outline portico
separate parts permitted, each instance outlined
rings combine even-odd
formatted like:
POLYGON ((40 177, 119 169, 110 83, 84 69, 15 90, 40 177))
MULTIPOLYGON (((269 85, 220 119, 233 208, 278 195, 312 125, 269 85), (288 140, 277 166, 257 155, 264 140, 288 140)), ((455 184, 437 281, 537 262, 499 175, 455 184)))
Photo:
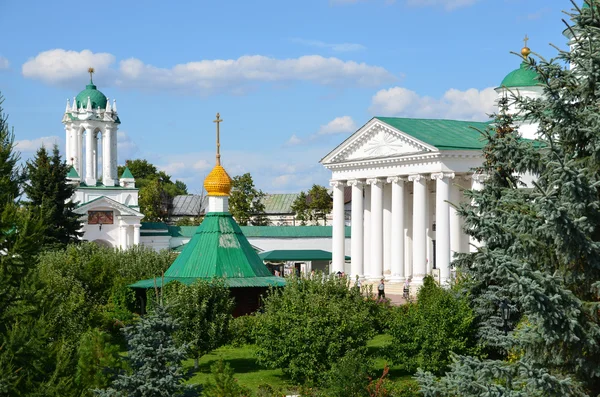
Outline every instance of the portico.
POLYGON ((333 210, 332 272, 345 271, 352 275, 373 281, 383 278, 391 282, 402 283, 408 278, 415 287, 421 284, 425 275, 432 274, 444 285, 450 278, 450 264, 454 253, 470 251, 469 240, 462 230, 462 223, 453 206, 464 200, 463 190, 472 188, 479 179, 473 177, 473 168, 481 164, 483 143, 477 130, 485 130, 487 123, 455 121, 388 118, 373 118, 323 159, 321 163, 332 172, 333 210), (345 185, 352 187, 351 222, 351 263, 349 269, 344 269, 344 233, 343 212, 344 208, 343 189, 345 185))

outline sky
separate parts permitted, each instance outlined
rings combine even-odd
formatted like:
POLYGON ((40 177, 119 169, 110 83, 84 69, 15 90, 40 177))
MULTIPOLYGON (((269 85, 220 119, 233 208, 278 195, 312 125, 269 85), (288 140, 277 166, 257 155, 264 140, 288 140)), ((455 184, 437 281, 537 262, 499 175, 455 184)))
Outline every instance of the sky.
POLYGON ((0 92, 23 159, 30 158, 40 146, 56 143, 64 153, 65 131, 61 121, 67 98, 72 98, 88 84, 87 67, 95 67, 94 82, 110 100, 116 99, 121 123, 118 135, 119 165, 127 159, 144 158, 188 185, 189 193, 200 194, 204 178, 215 164, 215 113, 220 112, 222 163, 232 177, 250 171, 257 187, 267 193, 291 193, 309 189, 314 184, 327 185, 331 175, 318 161, 374 116, 485 120, 494 109, 495 89, 509 72, 519 67, 520 59, 511 52, 520 52, 525 34, 530 38, 528 45, 536 53, 548 59, 557 55, 550 43, 566 50, 562 10, 573 8, 569 0, 314 0, 162 1, 104 0, 96 2, 0 0, 0 23, 5 33, 0 46, 0 92))

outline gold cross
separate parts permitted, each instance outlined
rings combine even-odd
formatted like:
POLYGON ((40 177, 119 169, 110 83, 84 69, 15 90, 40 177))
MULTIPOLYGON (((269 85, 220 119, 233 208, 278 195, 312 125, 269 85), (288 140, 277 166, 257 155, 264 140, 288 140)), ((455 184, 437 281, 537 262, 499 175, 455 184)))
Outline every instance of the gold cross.
POLYGON ((88 70, 89 75, 90 73, 90 82, 92 82, 92 76, 95 71, 93 67, 89 67, 88 70))
POLYGON ((217 119, 212 122, 215 122, 217 126, 216 131, 216 143, 217 147, 216 160, 216 165, 220 165, 220 123, 224 120, 220 119, 220 115, 221 114, 217 113, 216 118, 217 119))
POLYGON ((528 36, 527 35, 526 33, 524 40, 524 46, 527 47, 527 43, 529 40, 528 36))

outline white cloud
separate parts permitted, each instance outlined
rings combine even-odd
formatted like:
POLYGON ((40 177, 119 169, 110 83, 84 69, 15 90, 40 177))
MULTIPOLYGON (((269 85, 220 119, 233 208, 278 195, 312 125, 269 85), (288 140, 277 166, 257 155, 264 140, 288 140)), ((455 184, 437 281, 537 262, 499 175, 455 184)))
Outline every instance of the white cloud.
POLYGON ((120 61, 118 69, 111 68, 116 59, 113 55, 105 53, 95 54, 88 50, 79 52, 56 49, 43 52, 26 62, 22 68, 23 75, 28 78, 37 79, 49 84, 64 86, 80 85, 89 66, 94 66, 98 72, 100 82, 105 85, 114 85, 126 88, 206 95, 217 93, 241 94, 255 88, 258 84, 288 82, 308 82, 321 85, 341 87, 350 86, 376 86, 393 81, 395 77, 384 68, 353 61, 344 61, 334 57, 325 58, 319 55, 309 55, 296 58, 280 59, 259 55, 245 55, 235 59, 200 60, 176 65, 169 68, 156 67, 135 58, 120 61))
POLYGON ((337 134, 342 133, 354 132, 357 128, 355 123, 353 119, 349 116, 340 116, 342 117, 337 117, 328 123, 321 126, 318 132, 319 135, 337 134))
POLYGON ((139 153, 139 149, 136 143, 129 137, 125 131, 117 131, 117 142, 118 160, 119 164, 124 164, 126 160, 133 160, 135 155, 139 153))
POLYGON ((115 58, 112 54, 106 53, 93 53, 89 50, 84 50, 80 52, 61 49, 55 49, 39 53, 35 58, 29 59, 22 67, 22 73, 24 77, 40 80, 49 84, 68 87, 76 84, 80 86, 82 81, 85 81, 89 67, 94 67, 99 76, 98 80, 104 82, 108 80, 112 77, 113 72, 109 67, 115 62, 115 58))
POLYGON ((365 46, 360 44, 354 43, 341 43, 337 44, 327 43, 321 41, 313 40, 308 40, 295 38, 291 40, 296 43, 308 46, 319 48, 324 48, 332 50, 336 52, 348 52, 365 50, 366 48, 365 46))
POLYGON ((10 64, 7 58, 0 56, 0 70, 7 69, 8 69, 10 64))
POLYGON ((54 144, 57 144, 61 148, 61 139, 57 136, 49 136, 47 137, 41 137, 36 139, 30 140, 19 140, 15 141, 15 145, 17 150, 22 153, 32 153, 36 151, 43 146, 47 149, 51 150, 54 144))
POLYGON ((284 146, 293 146, 298 145, 303 142, 302 141, 300 138, 298 138, 296 134, 292 134, 292 135, 285 144, 284 146))
POLYGON ((373 115, 388 116, 446 118, 468 120, 486 120, 487 115, 494 112, 497 95, 492 87, 481 90, 471 89, 464 91, 450 89, 440 98, 434 98, 426 96, 421 96, 415 92, 402 87, 393 87, 393 88, 381 90, 373 96, 370 111, 373 115))
POLYGON ((425 6, 441 6, 448 10, 453 10, 458 8, 473 5, 480 0, 406 0, 406 3, 410 6, 422 7, 425 6))
MULTIPOLYGON (((355 4, 361 2, 365 2, 370 0, 329 0, 330 5, 336 5, 355 4)), ((396 2, 396 0, 385 0, 384 3, 387 4, 392 4, 396 2)))
POLYGON ((175 175, 179 173, 186 168, 186 166, 184 162, 173 162, 175 163, 170 163, 166 165, 160 166, 158 168, 166 173, 170 175, 175 175))

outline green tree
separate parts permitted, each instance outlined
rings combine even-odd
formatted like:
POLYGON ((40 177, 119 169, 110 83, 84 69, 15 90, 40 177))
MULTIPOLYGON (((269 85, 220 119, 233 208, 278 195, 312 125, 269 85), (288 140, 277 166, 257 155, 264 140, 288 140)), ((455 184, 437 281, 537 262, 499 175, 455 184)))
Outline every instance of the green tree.
POLYGON ((76 371, 74 379, 80 390, 88 390, 108 387, 112 378, 122 366, 119 356, 120 347, 112 343, 110 335, 94 327, 82 335, 78 351, 78 358, 76 371))
POLYGON ((224 280, 198 280, 194 284, 187 286, 176 282, 166 287, 167 300, 172 304, 172 315, 180 321, 180 327, 176 334, 177 339, 188 346, 188 351, 194 359, 194 368, 198 369, 198 359, 213 350, 224 345, 230 340, 229 329, 235 303, 223 281, 224 280))
POLYGON ((232 181, 232 190, 229 199, 229 209, 231 213, 240 225, 246 225, 251 224, 257 226, 267 225, 268 223, 265 212, 265 207, 262 201, 265 195, 261 190, 257 190, 254 185, 253 179, 250 173, 246 173, 240 176, 235 176, 232 181))
POLYGON ((95 389, 95 395, 106 397, 129 396, 159 397, 170 396, 191 396, 198 395, 193 386, 184 384, 189 377, 184 371, 181 363, 185 358, 185 346, 177 347, 172 335, 179 329, 177 323, 165 307, 159 304, 155 308, 154 312, 143 317, 135 324, 124 329, 128 343, 128 353, 125 359, 130 369, 125 373, 119 375, 112 383, 111 387, 103 390, 95 389))
POLYGON ((424 285, 420 289, 417 296, 417 302, 402 306, 395 317, 389 331, 392 336, 392 341, 386 349, 387 356, 396 364, 409 373, 413 373, 419 368, 439 374, 444 372, 451 360, 451 353, 462 354, 474 354, 478 352, 475 335, 474 314, 469 305, 469 301, 466 297, 460 296, 453 290, 447 290, 437 285, 433 278, 429 276, 424 279, 424 285))
POLYGON ((478 252, 461 256, 456 264, 467 281, 467 285, 478 320, 478 341, 496 354, 488 359, 458 355, 445 376, 438 380, 430 374, 421 373, 419 377, 424 395, 566 396, 598 395, 600 391, 600 339, 598 290, 600 286, 600 157, 600 123, 598 108, 600 97, 600 0, 587 1, 591 7, 573 13, 571 31, 577 35, 572 52, 560 51, 557 58, 551 61, 528 59, 529 67, 538 72, 544 95, 541 99, 512 98, 520 112, 519 117, 538 124, 540 144, 535 145, 520 141, 517 134, 505 125, 502 110, 499 116, 497 134, 487 133, 488 145, 483 153, 488 160, 479 170, 488 176, 482 191, 468 193, 474 204, 460 208, 468 232, 483 243, 478 252), (523 189, 518 176, 528 172, 538 177, 533 189, 523 189), (511 309, 505 336, 502 314, 503 301, 511 309), (564 65, 574 65, 571 71, 564 65))
POLYGON ((374 335, 373 327, 368 308, 358 290, 349 288, 348 282, 345 278, 329 277, 322 280, 300 279, 290 278, 284 288, 270 291, 264 302, 264 313, 259 315, 256 327, 257 353, 259 362, 273 368, 281 368, 283 372, 295 381, 318 382, 331 366, 349 351, 366 346, 366 342, 374 335))
POLYGON ((211 366, 211 371, 213 379, 207 384, 205 389, 203 392, 203 396, 210 397, 248 397, 252 394, 247 388, 240 386, 234 377, 234 373, 230 366, 221 359, 211 366))
POLYGON ((296 198, 292 204, 291 209, 295 214, 296 219, 300 221, 300 225, 305 226, 310 219, 310 209, 308 203, 308 199, 306 193, 302 191, 296 198))
POLYGON ((162 171, 158 171, 157 167, 150 163, 144 159, 126 160, 126 165, 118 167, 118 172, 120 176, 128 166, 136 182, 136 187, 140 189, 139 194, 139 203, 141 212, 145 215, 144 222, 163 221, 167 221, 170 217, 173 206, 173 198, 178 195, 183 195, 188 194, 186 184, 178 179, 174 183, 171 179, 171 176, 162 171))
POLYGON ((39 148, 34 158, 26 162, 26 174, 27 180, 24 191, 29 201, 28 205, 41 210, 46 225, 48 225, 42 244, 45 248, 54 249, 64 248, 67 244, 78 242, 83 234, 80 230, 82 225, 79 219, 79 215, 74 212, 76 205, 71 199, 75 191, 75 186, 67 183, 66 177, 70 167, 61 158, 57 145, 54 145, 51 158, 44 147, 39 148))
POLYGON ((34 392, 46 379, 46 372, 52 368, 47 337, 36 291, 31 285, 31 275, 36 265, 41 241, 45 230, 38 210, 20 207, 17 200, 21 193, 23 176, 18 167, 19 154, 14 147, 14 135, 7 122, 7 118, 2 109, 3 98, 0 94, 0 395, 21 396, 34 392))
POLYGON ((318 224, 319 220, 323 220, 323 224, 326 224, 327 215, 331 212, 333 204, 332 199, 325 187, 316 184, 306 193, 302 191, 294 201, 291 208, 296 213, 296 219, 301 220, 301 225, 305 225, 309 221, 313 221, 318 224))

